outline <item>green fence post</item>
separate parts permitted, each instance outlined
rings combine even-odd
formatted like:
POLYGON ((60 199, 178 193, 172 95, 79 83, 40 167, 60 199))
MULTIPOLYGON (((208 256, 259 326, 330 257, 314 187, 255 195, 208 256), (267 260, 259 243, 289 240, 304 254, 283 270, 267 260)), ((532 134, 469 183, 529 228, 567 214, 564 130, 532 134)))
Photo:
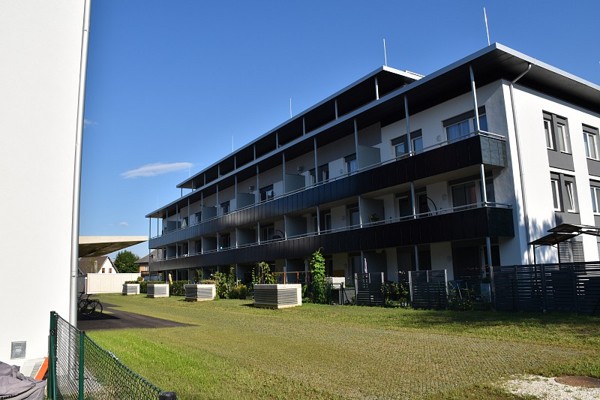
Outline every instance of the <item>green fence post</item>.
POLYGON ((79 334, 79 372, 78 377, 79 399, 84 399, 84 345, 85 333, 80 331, 79 334))
POLYGON ((52 400, 56 399, 56 361, 57 325, 57 316, 56 312, 52 311, 50 313, 49 347, 48 351, 49 357, 49 364, 47 392, 48 399, 52 400))

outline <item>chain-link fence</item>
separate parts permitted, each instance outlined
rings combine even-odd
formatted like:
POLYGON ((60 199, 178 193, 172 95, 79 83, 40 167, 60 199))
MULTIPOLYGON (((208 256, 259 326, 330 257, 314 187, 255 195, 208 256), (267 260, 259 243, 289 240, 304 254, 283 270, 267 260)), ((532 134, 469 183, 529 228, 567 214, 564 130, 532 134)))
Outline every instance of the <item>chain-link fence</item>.
POLYGON ((173 392, 163 392, 157 387, 138 375, 123 364, 111 353, 101 348, 84 333, 71 325, 55 312, 51 312, 50 319, 48 399, 159 399, 163 400, 177 398, 173 392))

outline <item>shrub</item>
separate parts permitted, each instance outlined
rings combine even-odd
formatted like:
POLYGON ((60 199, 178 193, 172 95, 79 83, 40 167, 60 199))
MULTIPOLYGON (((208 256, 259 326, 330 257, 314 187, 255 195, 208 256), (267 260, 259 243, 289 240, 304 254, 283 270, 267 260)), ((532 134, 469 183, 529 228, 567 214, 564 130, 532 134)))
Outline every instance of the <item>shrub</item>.
POLYGON ((185 290, 184 285, 188 283, 187 279, 186 281, 183 280, 179 281, 173 281, 172 285, 170 285, 170 295, 173 296, 185 296, 185 290))
POLYGON ((406 307, 409 305, 409 291, 408 284, 401 282, 402 283, 388 281, 382 286, 382 290, 384 298, 384 302, 385 306, 390 307, 399 307, 397 306, 406 307))
POLYGON ((324 304, 329 304, 331 295, 330 285, 327 283, 325 275, 325 260, 320 249, 312 254, 310 262, 310 270, 312 279, 309 298, 313 303, 324 304))
POLYGON ((233 299, 246 299, 248 294, 248 288, 243 284, 239 284, 235 286, 229 291, 229 295, 228 298, 233 299))
POLYGON ((275 275, 270 271, 270 267, 268 263, 264 262, 258 262, 252 272, 252 285, 259 284, 276 284, 276 279, 275 275))

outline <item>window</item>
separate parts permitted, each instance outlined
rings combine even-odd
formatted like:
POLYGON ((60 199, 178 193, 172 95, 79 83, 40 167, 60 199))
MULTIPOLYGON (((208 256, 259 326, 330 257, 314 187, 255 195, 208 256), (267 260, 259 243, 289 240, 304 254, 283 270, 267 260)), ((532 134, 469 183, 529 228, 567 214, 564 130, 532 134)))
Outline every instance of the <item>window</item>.
POLYGON ((102 273, 105 273, 105 269, 104 266, 101 270, 102 273))
POLYGON ((550 119, 544 118, 544 122, 543 120, 545 133, 547 148, 550 149, 555 150, 554 141, 552 131, 552 123, 550 119))
POLYGON ((350 155, 345 157, 346 168, 347 174, 351 174, 358 171, 358 164, 356 156, 356 154, 352 154, 350 155))
POLYGON ((320 166, 319 166, 317 171, 319 172, 315 174, 315 170, 314 168, 308 171, 311 177, 312 184, 320 183, 328 180, 329 178, 329 166, 328 164, 324 164, 320 166))
MULTIPOLYGON (((395 157, 397 158, 405 156, 409 154, 408 141, 407 135, 403 135, 399 137, 392 140, 392 146, 394 147, 395 157)), ((412 148, 413 153, 419 153, 423 151, 422 132, 420 129, 410 133, 412 148)))
POLYGON ((322 211, 320 216, 321 232, 325 231, 329 231, 332 229, 331 212, 330 210, 325 210, 327 211, 322 211))
POLYGON ((412 148, 414 153, 420 153, 423 151, 423 147, 422 134, 421 130, 418 130, 418 131, 411 133, 412 148))
POLYGON ((571 153, 570 146, 570 139, 567 127, 563 124, 561 123, 557 123, 556 128, 557 126, 557 135, 559 140, 560 150, 561 152, 566 153, 571 153))
POLYGON ((221 234, 219 238, 220 242, 220 249, 229 249, 231 244, 231 237, 229 233, 225 233, 227 234, 221 234))
POLYGON ((269 185, 260 189, 260 195, 261 201, 265 201, 273 198, 274 196, 273 185, 269 185))
POLYGON ((571 153, 570 142, 570 137, 567 125, 567 121, 565 118, 552 114, 544 112, 543 115, 543 119, 544 131, 547 148, 550 150, 558 151, 569 154, 571 153))
POLYGON ((570 212, 575 212, 577 211, 576 200, 576 194, 575 183, 571 181, 565 181, 566 197, 566 210, 570 212))
POLYGON ((195 213, 196 223, 200 223, 202 218, 202 214, 201 212, 197 212, 195 213))
POLYGON ((560 187, 558 178, 552 178, 551 181, 552 190, 553 202, 553 207, 555 211, 561 211, 560 191, 560 187))
POLYGON ((360 217, 358 204, 355 204, 347 206, 348 222, 348 226, 352 227, 360 225, 360 217))
MULTIPOLYGON (((449 183, 451 190, 453 206, 454 207, 474 206, 483 201, 483 191, 484 189, 481 184, 481 180, 474 176, 466 179, 451 182, 449 183)), ((495 191, 492 177, 485 180, 485 197, 488 203, 495 203, 495 191)))
POLYGON ((593 213, 596 214, 600 214, 600 187, 596 186, 590 186, 592 203, 593 213))
POLYGON ((457 207, 466 206, 470 205, 477 204, 477 191, 476 182, 472 181, 452 186, 451 190, 452 192, 453 207, 457 207))
POLYGON ((222 203, 221 204, 222 214, 224 215, 229 213, 230 211, 230 201, 226 201, 222 203))
POLYGON ((392 145, 394 149, 395 157, 397 158, 402 157, 408 155, 407 135, 403 135, 399 137, 392 140, 392 145))
POLYGON ((598 160, 598 150, 597 146, 598 142, 597 137, 598 139, 598 130, 592 127, 588 127, 584 125, 583 130, 585 149, 586 157, 591 159, 598 160))
MULTIPOLYGON (((446 138, 448 142, 455 141, 468 136, 473 132, 477 131, 474 111, 469 111, 441 122, 446 130, 446 138)), ((480 129, 482 131, 488 131, 487 120, 485 113, 485 107, 481 106, 478 110, 480 129)))
POLYGON ((400 195, 398 198, 398 203, 399 215, 401 218, 404 217, 412 216, 412 204, 411 200, 410 195, 400 195))
POLYGON ((272 239, 275 232, 273 223, 269 225, 267 225, 261 226, 260 233, 260 237, 261 241, 267 241, 272 239))

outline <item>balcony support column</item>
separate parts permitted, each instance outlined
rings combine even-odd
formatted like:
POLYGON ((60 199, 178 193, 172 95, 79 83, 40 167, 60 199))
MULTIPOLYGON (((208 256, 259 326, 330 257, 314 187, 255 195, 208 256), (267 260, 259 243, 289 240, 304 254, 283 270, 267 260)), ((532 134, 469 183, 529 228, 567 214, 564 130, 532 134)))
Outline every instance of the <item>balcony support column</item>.
POLYGON ((418 271, 420 270, 420 266, 419 253, 418 245, 414 245, 414 249, 415 265, 415 270, 418 271))
POLYGON ((410 193, 412 213, 413 219, 416 219, 416 208, 415 191, 414 182, 411 181, 410 184, 410 193))
POLYGON ((216 205, 215 205, 217 209, 217 215, 219 215, 220 202, 219 201, 219 186, 217 183, 216 188, 216 205))
POLYGON ((478 104, 476 90, 476 86, 475 82, 474 73, 471 65, 469 65, 469 69, 471 86, 473 98, 474 109, 474 113, 475 129, 477 134, 479 134, 480 130, 479 115, 478 108, 478 104))
POLYGON ((286 163, 285 152, 282 152, 282 177, 283 189, 283 193, 281 194, 285 194, 286 192, 286 163))
POLYGON ((488 202, 487 196, 486 185, 486 178, 484 164, 481 164, 480 167, 481 191, 481 195, 483 206, 486 207, 488 202))
POLYGON ((256 165, 256 189, 255 202, 260 202, 260 187, 259 174, 260 172, 259 167, 260 166, 256 165), (258 201, 256 201, 256 199, 258 196, 258 201))
POLYGON ((257 222, 257 244, 260 245, 261 243, 261 239, 260 222, 261 221, 257 222))
POLYGON ((357 164, 357 168, 360 169, 359 153, 359 149, 358 130, 358 124, 356 118, 353 120, 354 128, 354 133, 355 151, 355 155, 357 164))
MULTIPOLYGON (((491 240, 489 236, 487 236, 486 239, 486 246, 487 260, 486 260, 488 268, 490 268, 490 272, 491 271, 492 263, 492 255, 491 240)), ((486 276, 486 271, 485 266, 483 266, 482 271, 482 277, 485 278, 486 276)))
POLYGON ((379 100, 379 89, 378 80, 376 76, 374 81, 375 87, 375 99, 378 100, 379 100))
POLYGON ((404 96, 404 102, 406 129, 407 140, 408 152, 409 155, 412 155, 414 150, 411 138, 410 129, 410 122, 408 105, 408 101, 407 96, 404 96))
POLYGON ((317 230, 316 232, 319 236, 320 234, 321 229, 320 218, 320 206, 317 205, 316 209, 317 209, 316 217, 317 221, 317 230))
POLYGON ((317 144, 317 140, 315 136, 313 139, 314 162, 314 166, 315 176, 314 175, 315 180, 314 184, 318 183, 319 181, 318 176, 319 172, 318 167, 318 159, 317 144))

